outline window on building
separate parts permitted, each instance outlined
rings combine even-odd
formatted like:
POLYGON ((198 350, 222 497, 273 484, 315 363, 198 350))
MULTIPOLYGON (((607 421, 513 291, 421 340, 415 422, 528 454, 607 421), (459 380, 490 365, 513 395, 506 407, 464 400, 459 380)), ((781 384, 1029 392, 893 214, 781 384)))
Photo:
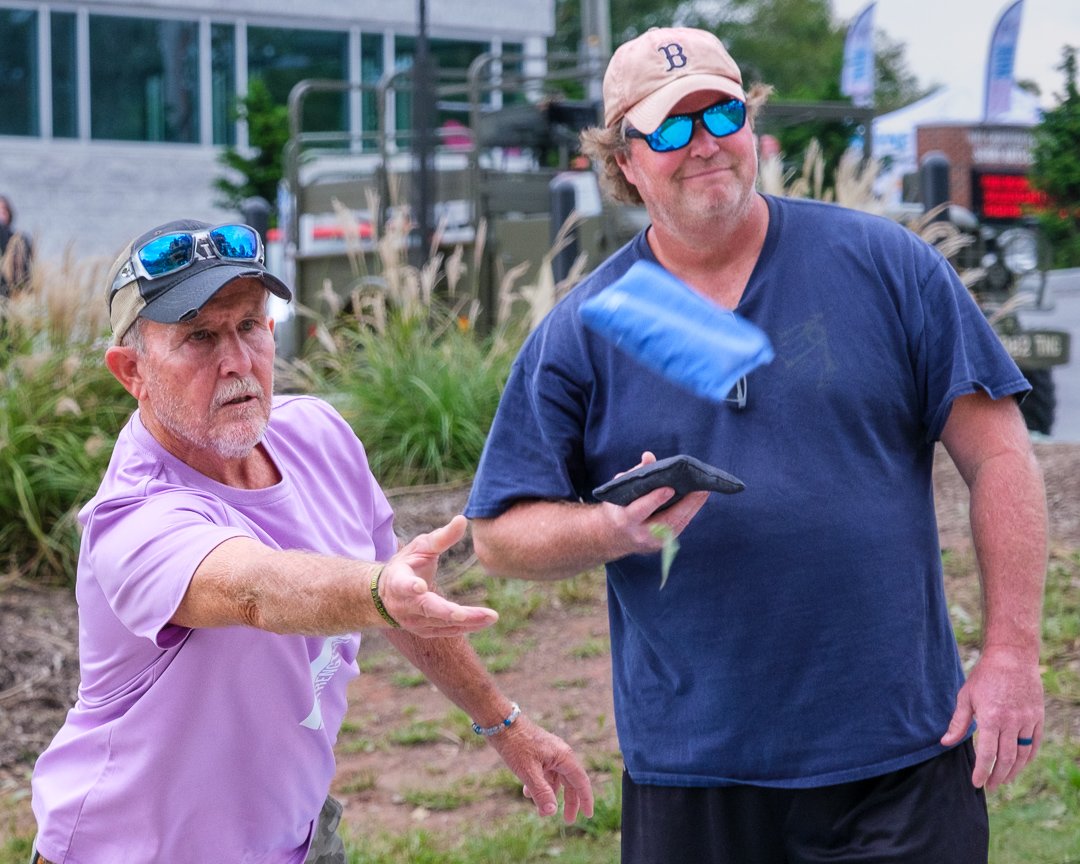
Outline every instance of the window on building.
MULTIPOLYGON (((517 77, 519 80, 525 68, 524 55, 524 45, 520 43, 508 43, 503 43, 502 52, 506 59, 501 61, 501 69, 509 75, 517 77)), ((524 88, 517 86, 512 91, 502 93, 501 103, 503 107, 513 104, 520 104, 527 101, 527 95, 524 88)))
POLYGON ((199 138, 198 61, 198 26, 195 22, 97 15, 89 18, 90 42, 91 137, 97 139, 131 140, 197 143, 199 138))
POLYGON ((78 75, 76 39, 76 17, 74 13, 53 11, 50 16, 52 95, 52 135, 59 138, 76 138, 78 134, 78 75))
POLYGON ((235 26, 228 24, 211 24, 211 58, 212 138, 213 144, 232 146, 236 144, 236 71, 235 26))
POLYGON ((33 136, 40 134, 38 103, 38 63, 37 40, 38 16, 35 11, 18 9, 0 9, 0 100, 0 134, 33 136))
MULTIPOLYGON (((433 38, 428 40, 428 48, 437 80, 453 85, 460 91, 438 101, 434 126, 439 128, 448 122, 468 125, 468 96, 465 87, 468 69, 473 60, 491 49, 488 42, 433 38)), ((397 90, 395 105, 396 130, 408 130, 413 128, 412 115, 413 106, 409 90, 411 85, 408 78, 402 78, 397 90)), ((398 36, 395 40, 395 69, 402 70, 411 68, 416 50, 416 38, 412 36, 398 36)), ((408 135, 398 136, 398 146, 409 147, 408 135)))
POLYGON ((482 54, 490 51, 490 44, 485 41, 469 41, 438 39, 430 39, 429 44, 429 50, 438 67, 450 73, 452 78, 464 81, 466 73, 472 61, 482 54))
MULTIPOLYGON (((302 30, 262 27, 247 27, 249 78, 260 78, 267 86, 276 103, 285 105, 292 87, 304 79, 321 79, 348 80, 348 33, 324 30, 302 30)), ((302 126, 305 131, 321 131, 344 132, 348 130, 348 93, 316 93, 305 99, 302 126)))
POLYGON ((379 120, 376 88, 384 73, 383 53, 384 49, 383 35, 363 33, 360 40, 361 60, 360 64, 363 89, 361 99, 361 128, 363 136, 363 150, 377 150, 378 144, 377 136, 379 120))

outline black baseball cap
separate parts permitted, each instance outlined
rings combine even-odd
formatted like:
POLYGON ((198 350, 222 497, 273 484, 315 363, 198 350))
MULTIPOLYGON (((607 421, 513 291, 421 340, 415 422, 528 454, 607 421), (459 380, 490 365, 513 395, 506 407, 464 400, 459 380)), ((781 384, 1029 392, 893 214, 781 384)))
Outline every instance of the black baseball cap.
POLYGON ((292 297, 291 289, 265 268, 262 241, 255 229, 240 223, 215 226, 198 220, 174 220, 141 234, 126 245, 111 267, 106 280, 107 296, 114 341, 118 344, 137 318, 142 317, 162 323, 178 323, 189 320, 223 287, 237 278, 248 277, 258 279, 275 295, 287 301, 292 297))

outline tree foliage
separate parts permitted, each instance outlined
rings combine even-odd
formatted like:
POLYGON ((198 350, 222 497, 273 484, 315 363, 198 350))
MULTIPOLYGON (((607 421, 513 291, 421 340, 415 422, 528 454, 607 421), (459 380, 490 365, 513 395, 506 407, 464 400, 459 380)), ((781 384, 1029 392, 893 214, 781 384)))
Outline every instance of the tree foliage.
POLYGON ((905 44, 891 39, 882 30, 875 33, 875 66, 876 74, 875 97, 875 110, 878 115, 897 110, 922 98, 938 86, 935 82, 926 87, 922 86, 915 75, 909 68, 904 54, 905 44))
MULTIPOLYGON (((716 33, 725 43, 742 70, 745 81, 768 83, 776 89, 775 99, 794 102, 845 101, 839 90, 847 22, 834 23, 830 0, 719 0, 709 3, 680 0, 611 0, 611 24, 613 44, 618 45, 654 26, 695 26, 716 33)), ((875 108, 879 114, 896 109, 926 95, 906 65, 903 46, 879 32, 875 35, 877 88, 875 108)), ((858 130, 853 121, 813 121, 774 129, 791 164, 800 164, 812 140, 821 143, 829 176, 858 130)), ((552 41, 552 50, 575 51, 581 38, 581 4, 589 0, 556 0, 556 34, 552 41)), ((762 122, 769 123, 767 107, 762 122)))
POLYGON ((1050 207, 1038 218, 1053 251, 1055 266, 1064 267, 1080 266, 1080 149, 1076 146, 1080 138, 1080 93, 1077 81, 1077 49, 1067 45, 1063 50, 1063 58, 1059 69, 1065 74, 1065 93, 1058 105, 1044 114, 1042 121, 1035 131, 1031 180, 1034 187, 1045 192, 1050 201, 1050 207))
POLYGON ((843 54, 844 30, 833 25, 829 0, 733 0, 732 6, 738 17, 725 24, 719 34, 743 70, 744 80, 769 83, 775 88, 777 98, 793 101, 813 101, 839 98, 839 84, 843 54))
POLYGON ((260 78, 251 78, 246 96, 240 99, 235 112, 237 118, 247 122, 249 153, 245 154, 230 146, 224 149, 219 158, 220 163, 230 170, 228 176, 216 178, 213 185, 221 195, 218 205, 239 210, 241 203, 248 197, 257 196, 264 198, 272 205, 276 200, 278 183, 283 173, 283 151, 288 139, 288 111, 286 106, 275 101, 269 89, 260 78))

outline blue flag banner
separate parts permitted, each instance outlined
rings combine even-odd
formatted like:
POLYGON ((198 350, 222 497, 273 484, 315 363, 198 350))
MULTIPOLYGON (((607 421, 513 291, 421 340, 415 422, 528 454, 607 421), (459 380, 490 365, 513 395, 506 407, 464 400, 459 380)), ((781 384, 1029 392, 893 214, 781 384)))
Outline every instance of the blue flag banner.
POLYGON ((999 17, 991 39, 988 56, 985 81, 984 109, 983 113, 984 121, 990 121, 1009 112, 1014 81, 1013 72, 1022 14, 1023 0, 1016 0, 999 17))
POLYGON ((875 58, 873 40, 873 12, 876 4, 872 2, 862 10, 849 27, 845 40, 844 55, 841 83, 841 92, 850 97, 856 106, 865 107, 873 104, 875 88, 875 58))

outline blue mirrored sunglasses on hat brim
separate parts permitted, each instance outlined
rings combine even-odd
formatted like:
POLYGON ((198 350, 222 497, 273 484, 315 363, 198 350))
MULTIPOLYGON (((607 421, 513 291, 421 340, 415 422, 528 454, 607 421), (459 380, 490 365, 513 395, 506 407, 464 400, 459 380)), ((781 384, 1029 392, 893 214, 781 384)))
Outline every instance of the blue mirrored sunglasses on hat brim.
POLYGON ((183 230, 170 232, 150 239, 133 249, 128 263, 118 272, 111 289, 113 294, 125 285, 136 279, 153 280, 172 275, 211 255, 224 261, 254 264, 263 267, 264 253, 261 238, 256 230, 244 224, 227 224, 203 230, 183 230))
POLYGON ((196 261, 211 255, 225 261, 238 261, 242 264, 262 265, 264 253, 258 231, 248 225, 221 225, 216 228, 186 231, 171 231, 153 238, 133 248, 129 267, 122 268, 113 287, 113 292, 119 287, 126 270, 130 269, 125 282, 130 282, 134 278, 151 280, 169 276, 192 265, 196 261))

